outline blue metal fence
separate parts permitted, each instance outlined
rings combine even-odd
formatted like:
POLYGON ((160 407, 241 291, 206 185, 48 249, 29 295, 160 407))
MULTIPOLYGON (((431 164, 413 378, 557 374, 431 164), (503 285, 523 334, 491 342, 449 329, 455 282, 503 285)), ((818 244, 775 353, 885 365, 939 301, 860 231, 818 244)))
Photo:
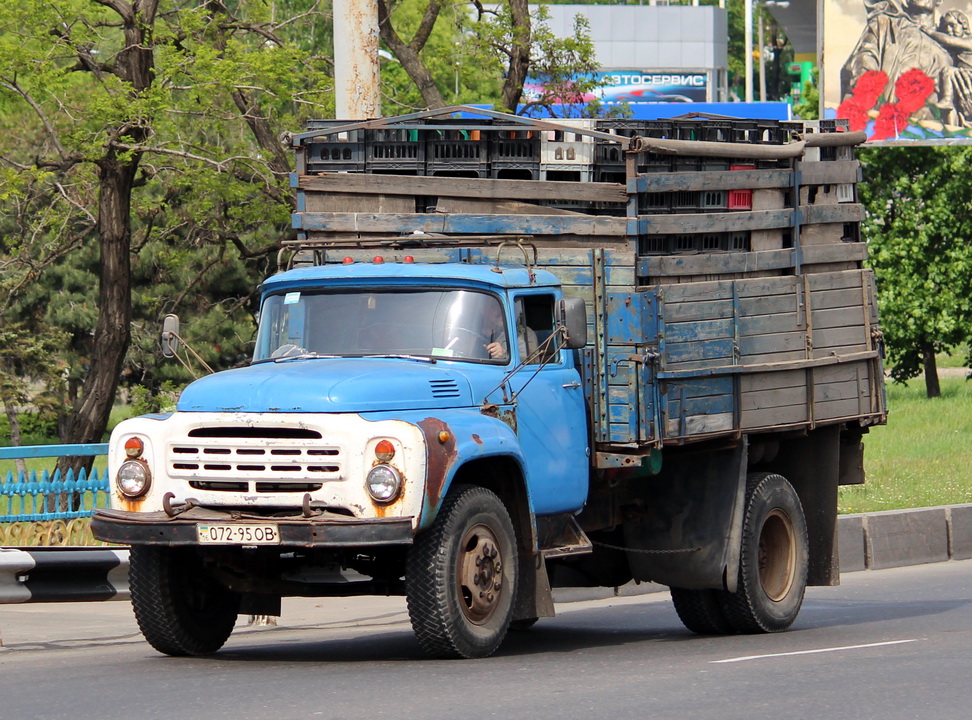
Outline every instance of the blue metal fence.
MULTIPOLYGON (((39 478, 36 470, 14 474, 12 470, 7 472, 5 480, 0 487, 0 522, 11 522, 68 519, 91 516, 95 507, 107 507, 109 497, 109 481, 106 467, 100 470, 93 467, 90 474, 83 469, 77 474, 69 469, 62 478, 60 470, 41 470, 39 478)), ((7 447, 0 448, 0 460, 39 458, 56 458, 68 456, 107 456, 108 443, 98 444, 7 447)))

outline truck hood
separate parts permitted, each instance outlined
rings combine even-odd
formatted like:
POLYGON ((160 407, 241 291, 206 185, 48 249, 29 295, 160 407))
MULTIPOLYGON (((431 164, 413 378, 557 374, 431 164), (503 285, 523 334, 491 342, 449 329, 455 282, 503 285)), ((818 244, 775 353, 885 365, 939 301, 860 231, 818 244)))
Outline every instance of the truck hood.
POLYGON ((323 358, 270 362, 218 373, 198 380, 184 390, 178 404, 178 411, 295 412, 355 412, 466 407, 472 405, 472 392, 469 383, 462 373, 425 362, 399 359, 323 358))

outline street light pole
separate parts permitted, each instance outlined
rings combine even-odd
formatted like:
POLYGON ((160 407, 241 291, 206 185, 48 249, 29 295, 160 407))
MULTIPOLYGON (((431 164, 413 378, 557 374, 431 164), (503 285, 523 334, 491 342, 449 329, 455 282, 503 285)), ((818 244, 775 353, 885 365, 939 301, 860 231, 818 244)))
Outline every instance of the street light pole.
POLYGON ((377 3, 373 0, 333 0, 335 83, 335 117, 341 120, 359 120, 380 117, 379 70, 379 55, 377 3))
POLYGON ((745 0, 745 102, 753 102, 753 34, 752 30, 753 22, 753 4, 754 0, 745 0))

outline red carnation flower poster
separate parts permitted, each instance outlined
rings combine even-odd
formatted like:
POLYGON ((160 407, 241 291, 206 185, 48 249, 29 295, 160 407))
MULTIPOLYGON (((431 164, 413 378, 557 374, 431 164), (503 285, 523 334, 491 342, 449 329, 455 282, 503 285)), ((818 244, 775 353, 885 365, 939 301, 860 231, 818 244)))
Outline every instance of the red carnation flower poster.
POLYGON ((820 31, 824 39, 822 85, 825 118, 845 119, 852 130, 865 130, 870 142, 923 142, 947 139, 972 139, 972 3, 968 0, 823 0, 824 23, 820 31))

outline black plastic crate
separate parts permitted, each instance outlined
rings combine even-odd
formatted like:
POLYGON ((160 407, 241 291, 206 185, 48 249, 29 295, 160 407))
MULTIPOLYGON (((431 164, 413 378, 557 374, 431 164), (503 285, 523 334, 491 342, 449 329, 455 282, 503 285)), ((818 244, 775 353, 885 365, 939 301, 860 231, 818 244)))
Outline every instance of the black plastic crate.
POLYGON ((422 131, 424 137, 427 175, 463 177, 487 177, 489 166, 488 146, 489 142, 489 131, 482 129, 483 124, 490 125, 490 121, 465 121, 452 118, 435 118, 426 120, 425 127, 422 131))
POLYGON ((365 158, 365 143, 361 140, 342 140, 329 136, 327 140, 312 140, 306 143, 306 167, 308 172, 321 172, 325 171, 340 172, 365 172, 366 167, 365 158))
POLYGON ((651 192, 649 193, 639 193, 638 198, 638 214, 667 214, 671 212, 672 193, 651 192))
POLYGON ((399 172, 405 174, 420 174, 425 172, 425 143, 419 138, 419 131, 390 128, 370 130, 366 136, 366 163, 368 172, 381 173, 399 172))
POLYGON ((491 134, 488 145, 490 176, 495 178, 518 179, 540 179, 541 138, 539 131, 521 131, 502 131, 491 134))

